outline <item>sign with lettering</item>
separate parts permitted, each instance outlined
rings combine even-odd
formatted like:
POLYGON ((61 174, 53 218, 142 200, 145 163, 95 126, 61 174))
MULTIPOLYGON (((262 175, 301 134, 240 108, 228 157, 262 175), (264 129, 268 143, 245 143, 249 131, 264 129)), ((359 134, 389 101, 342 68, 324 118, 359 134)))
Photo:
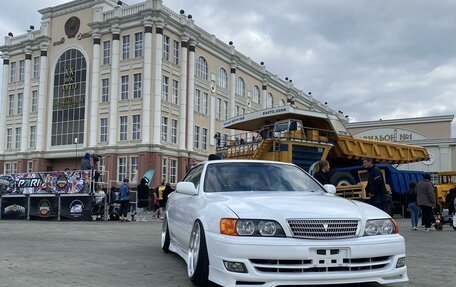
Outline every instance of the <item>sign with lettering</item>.
POLYGON ((372 140, 376 140, 392 142, 397 142, 414 140, 429 139, 422 134, 412 131, 403 129, 385 128, 380 129, 372 129, 357 133, 353 134, 355 137, 368 139, 372 140))

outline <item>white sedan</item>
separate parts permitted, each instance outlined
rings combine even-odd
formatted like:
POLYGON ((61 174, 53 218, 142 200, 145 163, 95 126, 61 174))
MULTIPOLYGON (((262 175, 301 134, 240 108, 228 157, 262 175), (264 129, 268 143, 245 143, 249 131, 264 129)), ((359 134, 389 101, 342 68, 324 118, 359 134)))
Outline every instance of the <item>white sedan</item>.
POLYGON ((374 207, 359 201, 348 200, 334 195, 334 186, 323 187, 299 167, 286 163, 250 160, 215 160, 201 163, 191 169, 182 181, 177 184, 176 191, 169 196, 162 230, 161 245, 164 252, 176 252, 186 261, 189 279, 197 286, 208 286, 211 281, 223 286, 267 286, 333 284, 368 282, 377 282, 382 284, 408 281, 405 259, 405 239, 399 234, 397 224, 389 215, 374 207))

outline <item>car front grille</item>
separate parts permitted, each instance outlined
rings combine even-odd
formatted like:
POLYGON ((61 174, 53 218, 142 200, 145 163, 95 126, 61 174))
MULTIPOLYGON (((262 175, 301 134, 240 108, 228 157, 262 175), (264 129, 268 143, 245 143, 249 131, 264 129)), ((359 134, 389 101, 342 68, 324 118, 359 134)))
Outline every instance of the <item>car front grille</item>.
POLYGON ((359 220, 355 219, 346 220, 328 219, 289 219, 288 221, 293 237, 299 238, 318 239, 335 239, 348 238, 355 237, 357 233, 358 228, 359 220))
POLYGON ((354 259, 344 258, 343 263, 339 266, 327 265, 329 266, 316 265, 311 259, 297 260, 287 260, 265 259, 250 259, 250 261, 253 266, 258 272, 267 273, 312 273, 335 272, 351 272, 371 270, 378 270, 384 268, 392 262, 392 258, 388 256, 381 256, 383 257, 362 258, 354 259))

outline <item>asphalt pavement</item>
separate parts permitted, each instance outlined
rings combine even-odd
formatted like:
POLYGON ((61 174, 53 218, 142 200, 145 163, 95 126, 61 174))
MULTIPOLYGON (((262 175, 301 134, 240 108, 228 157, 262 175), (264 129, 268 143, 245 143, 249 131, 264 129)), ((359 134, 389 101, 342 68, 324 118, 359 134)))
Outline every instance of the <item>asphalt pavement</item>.
MULTIPOLYGON (((145 222, 80 222, 14 221, 4 220, 0 221, 0 286, 16 287, 48 287, 91 286, 104 287, 122 286, 148 287, 152 286, 189 287, 193 286, 187 277, 185 262, 175 254, 164 254, 160 248, 161 220, 152 220, 148 214, 149 221, 145 222)), ((408 272, 410 280, 408 283, 386 285, 392 287, 412 287, 456 286, 455 258, 456 232, 449 225, 445 225, 442 231, 423 232, 423 230, 413 231, 409 228, 409 219, 398 219, 401 233, 406 239, 408 272)), ((381 286, 377 284, 359 284, 350 286, 381 286)))

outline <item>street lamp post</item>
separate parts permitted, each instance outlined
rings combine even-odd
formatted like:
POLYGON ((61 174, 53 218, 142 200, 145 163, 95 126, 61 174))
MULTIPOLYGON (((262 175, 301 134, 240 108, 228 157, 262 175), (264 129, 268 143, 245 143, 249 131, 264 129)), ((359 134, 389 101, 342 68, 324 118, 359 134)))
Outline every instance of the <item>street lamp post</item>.
POLYGON ((74 140, 75 146, 75 150, 76 162, 75 166, 76 164, 76 168, 74 169, 78 169, 78 163, 77 148, 78 144, 78 140, 77 136, 74 140))

